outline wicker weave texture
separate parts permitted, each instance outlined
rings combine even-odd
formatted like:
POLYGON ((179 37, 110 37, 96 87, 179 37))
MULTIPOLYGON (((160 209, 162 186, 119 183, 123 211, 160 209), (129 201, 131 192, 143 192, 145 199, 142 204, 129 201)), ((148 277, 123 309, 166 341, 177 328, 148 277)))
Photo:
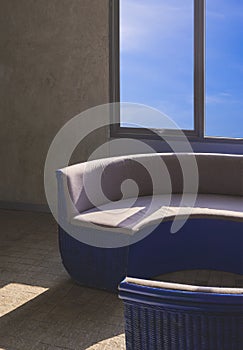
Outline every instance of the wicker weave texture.
POLYGON ((145 306, 138 303, 125 302, 126 338, 126 342, 127 350, 243 350, 243 318, 242 314, 224 314, 190 312, 180 311, 179 309, 169 310, 162 308, 145 306))
POLYGON ((70 276, 77 282, 88 287, 93 287, 116 292, 119 283, 126 276, 127 254, 127 247, 113 249, 93 247, 78 241, 65 232, 60 226, 59 229, 59 245, 63 264, 70 276))

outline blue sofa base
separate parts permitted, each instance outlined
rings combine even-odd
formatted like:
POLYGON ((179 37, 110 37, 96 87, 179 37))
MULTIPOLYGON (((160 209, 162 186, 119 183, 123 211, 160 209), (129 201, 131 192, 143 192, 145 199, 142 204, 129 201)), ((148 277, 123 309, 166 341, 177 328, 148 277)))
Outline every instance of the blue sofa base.
POLYGON ((90 246, 75 239, 67 233, 59 226, 59 245, 62 261, 64 266, 71 278, 79 284, 88 287, 102 289, 114 292, 117 291, 117 288, 122 279, 126 276, 127 268, 128 247, 120 248, 102 248, 90 246))
POLYGON ((101 248, 90 246, 75 239, 59 227, 59 243, 62 260, 65 267, 72 278, 81 285, 113 291, 117 291, 118 284, 127 276, 142 278, 152 278, 158 275, 174 271, 189 269, 211 269, 243 274, 243 223, 234 221, 213 219, 189 219, 180 231, 175 234, 170 233, 171 221, 162 222, 150 235, 138 242, 126 247, 118 248, 101 248))

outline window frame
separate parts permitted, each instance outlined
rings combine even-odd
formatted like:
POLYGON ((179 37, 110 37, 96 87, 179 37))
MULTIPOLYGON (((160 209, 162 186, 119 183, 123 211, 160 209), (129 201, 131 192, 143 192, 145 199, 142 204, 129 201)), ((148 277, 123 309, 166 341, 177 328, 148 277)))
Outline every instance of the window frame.
MULTIPOLYGON (((205 52, 205 45, 206 37, 205 33, 206 13, 206 0, 192 0, 194 3, 194 9, 193 13, 194 37, 193 41, 194 45, 194 62, 193 75, 194 85, 193 89, 194 107, 194 130, 182 130, 190 141, 200 143, 235 144, 243 145, 243 138, 238 138, 211 136, 205 135, 205 65, 206 61, 205 52)), ((110 36, 109 54, 110 66, 109 72, 110 76, 109 103, 120 102, 120 10, 119 8, 120 0, 109 0, 110 22, 109 26, 110 36)), ((110 136, 113 138, 133 138, 153 140, 162 140, 158 135, 160 129, 156 129, 157 133, 152 131, 145 128, 132 128, 120 126, 120 111, 116 110, 111 113, 112 124, 110 128, 110 136)), ((167 130, 162 129, 164 135, 172 139, 178 139, 178 131, 169 129, 167 130)))

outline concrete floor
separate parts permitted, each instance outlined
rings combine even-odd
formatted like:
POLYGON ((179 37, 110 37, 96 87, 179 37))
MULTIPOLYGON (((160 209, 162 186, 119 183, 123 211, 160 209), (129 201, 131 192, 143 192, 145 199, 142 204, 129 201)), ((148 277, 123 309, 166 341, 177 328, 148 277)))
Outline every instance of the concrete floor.
MULTIPOLYGON (((0 350, 56 350, 60 349, 73 350, 108 350, 125 349, 125 339, 123 321, 123 306, 117 295, 79 286, 72 282, 62 266, 58 250, 57 233, 57 224, 49 214, 0 210, 0 346, 0 350)), ((237 287, 243 287, 243 276, 207 270, 194 270, 171 273, 157 278, 166 281, 203 285, 237 287)))
POLYGON ((125 349, 125 341, 123 321, 123 305, 116 295, 109 293, 81 287, 72 282, 62 266, 58 252, 57 231, 56 223, 49 214, 0 210, 0 217, 1 228, 0 235, 1 239, 0 248, 0 349, 9 350, 46 350, 69 349, 82 350, 86 349, 95 350, 120 350, 125 349))

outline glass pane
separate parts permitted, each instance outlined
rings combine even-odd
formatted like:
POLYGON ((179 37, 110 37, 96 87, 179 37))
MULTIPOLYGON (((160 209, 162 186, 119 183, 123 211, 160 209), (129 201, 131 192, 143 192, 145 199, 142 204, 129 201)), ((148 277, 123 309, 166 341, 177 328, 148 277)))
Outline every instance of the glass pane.
POLYGON ((206 136, 232 137, 243 138, 243 14, 243 4, 242 0, 208 0, 206 10, 206 136))
MULTIPOLYGON (((193 0, 120 0, 120 96, 121 102, 132 102, 144 104, 158 109, 177 123, 182 129, 193 129, 193 15, 193 0)), ((121 112, 121 121, 123 126, 130 122, 152 128, 163 128, 163 120, 147 120, 143 118, 131 121, 128 116, 121 112)))

